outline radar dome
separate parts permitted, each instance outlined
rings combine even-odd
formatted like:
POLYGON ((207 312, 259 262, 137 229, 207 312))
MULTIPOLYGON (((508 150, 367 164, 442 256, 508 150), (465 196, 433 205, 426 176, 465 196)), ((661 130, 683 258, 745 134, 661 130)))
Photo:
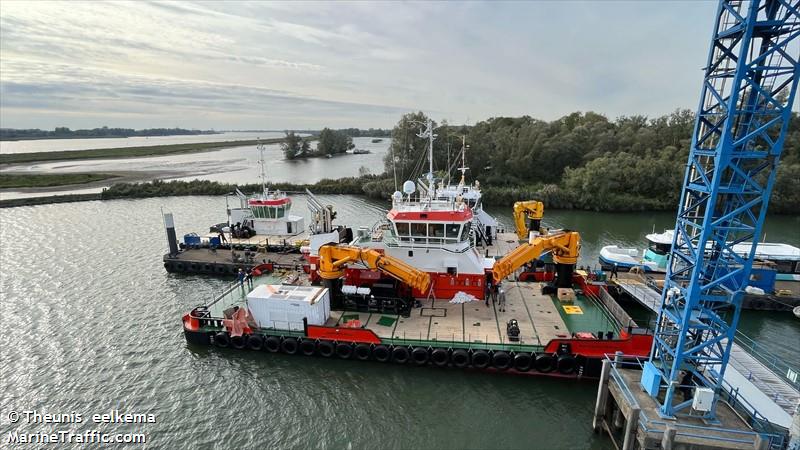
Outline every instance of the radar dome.
POLYGON ((403 193, 410 195, 414 193, 416 189, 415 184, 413 181, 409 180, 404 182, 402 189, 403 189, 403 193))
POLYGON ((392 199, 395 201, 399 201, 402 200, 402 193, 399 191, 395 191, 392 195, 392 199))

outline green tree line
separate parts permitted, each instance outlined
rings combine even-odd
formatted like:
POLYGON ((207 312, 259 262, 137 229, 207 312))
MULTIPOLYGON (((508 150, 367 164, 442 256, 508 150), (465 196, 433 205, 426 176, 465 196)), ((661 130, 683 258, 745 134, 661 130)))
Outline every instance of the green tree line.
POLYGON ((53 130, 0 128, 0 140, 14 140, 31 139, 54 138, 80 138, 113 137, 155 136, 189 135, 212 134, 217 133, 212 130, 192 130, 177 128, 155 128, 138 130, 125 128, 110 128, 105 126, 100 128, 71 130, 69 127, 57 127, 53 130))
MULTIPOLYGON (((677 208, 694 122, 694 114, 688 110, 677 110, 671 114, 651 119, 644 116, 625 116, 612 120, 593 112, 576 112, 549 122, 527 117, 500 117, 487 119, 470 127, 435 124, 438 136, 434 143, 434 167, 443 175, 458 165, 462 136, 467 136, 466 161, 469 168, 468 178, 482 182, 485 201, 489 204, 507 204, 526 199, 538 199, 550 207, 604 211, 669 210, 677 208)), ((384 160, 385 177, 392 177, 387 181, 373 181, 364 188, 368 195, 385 196, 393 191, 395 174, 400 184, 407 179, 414 179, 426 171, 427 140, 417 136, 421 123, 428 119, 422 112, 405 114, 392 131, 392 148, 384 160)), ((800 119, 795 112, 789 126, 769 210, 778 213, 800 213, 800 119)))

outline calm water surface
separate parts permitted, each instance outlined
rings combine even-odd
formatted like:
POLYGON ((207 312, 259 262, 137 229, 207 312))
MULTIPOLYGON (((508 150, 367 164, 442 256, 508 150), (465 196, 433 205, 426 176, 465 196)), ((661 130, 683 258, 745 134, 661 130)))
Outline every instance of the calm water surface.
MULTIPOLYGON (((596 388, 594 384, 457 371, 395 366, 188 347, 181 333, 180 316, 193 306, 210 300, 226 281, 199 277, 166 274, 160 262, 166 246, 159 208, 174 212, 179 235, 224 220, 224 199, 213 197, 169 198, 47 205, 0 210, 0 317, 0 409, 33 409, 53 413, 76 411, 86 415, 117 409, 126 412, 156 414, 157 423, 141 425, 10 425, 2 415, 2 430, 37 431, 67 430, 148 433, 148 448, 233 448, 241 446, 272 448, 547 448, 594 449, 609 448, 609 442, 591 433, 590 422, 596 388)), ((586 264, 596 257, 596 249, 608 242, 637 246, 644 233, 671 225, 669 215, 621 215, 547 211, 546 226, 568 226, 583 232, 586 264)), ((320 196, 324 202, 335 204, 342 224, 371 226, 381 215, 385 204, 348 196, 320 196)), ((770 314, 754 317, 752 331, 765 338, 778 334, 784 342, 797 342, 800 336, 796 321, 776 322, 770 314)), ((798 218, 770 218, 767 233, 796 245, 798 218)), ((308 216, 302 196, 295 199, 295 212, 308 216)), ((499 208, 507 224, 511 216, 499 208)))

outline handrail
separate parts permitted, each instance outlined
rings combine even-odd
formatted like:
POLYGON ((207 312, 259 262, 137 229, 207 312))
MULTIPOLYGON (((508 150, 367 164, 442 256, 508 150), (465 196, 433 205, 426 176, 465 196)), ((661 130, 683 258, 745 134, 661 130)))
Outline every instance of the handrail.
POLYGON ((784 379, 788 382, 790 387, 800 392, 800 370, 796 367, 791 366, 769 350, 760 345, 754 340, 742 332, 737 330, 734 338, 734 342, 761 363, 768 369, 776 375, 784 379))
MULTIPOLYGON (((744 413, 747 417, 748 424, 758 431, 752 431, 729 429, 699 425, 683 424, 669 422, 669 425, 676 428, 676 435, 687 437, 700 437, 704 439, 724 442, 753 444, 758 436, 768 439, 770 448, 778 449, 783 448, 785 436, 774 429, 766 418, 751 404, 745 399, 738 396, 738 392, 723 380, 723 391, 727 397, 726 402, 736 411, 744 413), (719 431, 737 437, 730 437, 718 436, 719 431), (701 433, 704 431, 714 431, 717 433, 701 433)), ((610 375, 616 383, 625 399, 633 406, 639 408, 639 423, 644 432, 662 433, 666 430, 668 422, 654 418, 650 418, 640 406, 631 390, 619 372, 619 366, 626 366, 633 369, 641 369, 642 365, 641 359, 635 356, 611 355, 606 354, 605 359, 611 362, 611 370, 610 375), (615 357, 619 358, 618 362, 615 357)))

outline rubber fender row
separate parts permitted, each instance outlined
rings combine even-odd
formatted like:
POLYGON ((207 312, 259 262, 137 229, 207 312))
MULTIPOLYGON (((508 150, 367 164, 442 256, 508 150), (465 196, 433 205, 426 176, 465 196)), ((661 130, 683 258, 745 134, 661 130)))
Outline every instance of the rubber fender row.
POLYGON ((507 370, 512 369, 522 372, 534 370, 543 373, 558 372, 562 374, 571 374, 577 371, 580 364, 574 355, 560 355, 508 352, 500 350, 495 351, 437 348, 377 345, 361 343, 337 342, 302 338, 269 336, 256 335, 232 337, 223 331, 214 335, 213 343, 220 348, 232 347, 238 349, 265 350, 272 353, 301 354, 308 356, 335 357, 342 359, 372 360, 385 363, 390 362, 401 364, 411 363, 420 366, 431 364, 440 367, 453 366, 459 368, 466 368, 507 370))
POLYGON ((240 268, 244 270, 245 266, 234 266, 226 264, 202 263, 178 261, 165 261, 164 266, 168 273, 206 273, 222 275, 233 275, 237 273, 240 268))

